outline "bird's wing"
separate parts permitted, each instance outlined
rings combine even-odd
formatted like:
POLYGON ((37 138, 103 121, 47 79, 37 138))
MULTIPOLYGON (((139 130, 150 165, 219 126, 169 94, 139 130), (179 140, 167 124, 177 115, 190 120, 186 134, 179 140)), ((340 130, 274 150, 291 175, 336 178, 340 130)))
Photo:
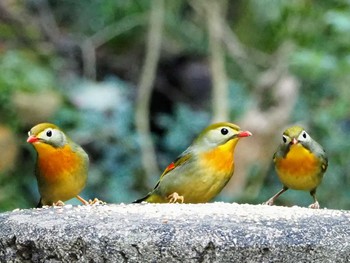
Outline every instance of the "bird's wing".
POLYGON ((323 172, 325 172, 327 170, 328 164, 328 159, 326 155, 325 154, 321 154, 323 155, 320 155, 321 161, 321 167, 323 172))
POLYGON ((171 171, 187 162, 190 159, 191 155, 192 154, 188 153, 185 152, 179 156, 175 161, 169 164, 160 177, 159 181, 161 181, 163 177, 171 171))
POLYGON ((153 196, 159 186, 162 179, 171 171, 182 165, 188 161, 191 157, 192 154, 188 151, 186 151, 180 155, 175 161, 169 164, 160 177, 160 178, 155 186, 153 190, 144 197, 133 202, 134 203, 141 203, 142 201, 146 201, 153 196))
POLYGON ((327 170, 328 164, 328 160, 327 155, 325 151, 321 145, 315 141, 314 140, 309 144, 311 145, 304 146, 316 155, 320 160, 321 164, 322 174, 327 170))

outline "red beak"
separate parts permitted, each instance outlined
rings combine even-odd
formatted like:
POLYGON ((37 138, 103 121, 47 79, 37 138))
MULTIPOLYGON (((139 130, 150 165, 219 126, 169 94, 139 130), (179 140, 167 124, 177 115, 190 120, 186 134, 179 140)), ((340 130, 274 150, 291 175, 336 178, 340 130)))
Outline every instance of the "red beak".
POLYGON ((297 144, 298 142, 299 141, 295 138, 293 138, 292 143, 293 144, 297 144))
POLYGON ((238 133, 237 137, 240 137, 238 138, 243 137, 247 137, 252 136, 252 133, 248 131, 242 131, 238 133))
POLYGON ((36 137, 32 135, 28 137, 27 142, 30 143, 34 143, 39 141, 40 140, 36 137))

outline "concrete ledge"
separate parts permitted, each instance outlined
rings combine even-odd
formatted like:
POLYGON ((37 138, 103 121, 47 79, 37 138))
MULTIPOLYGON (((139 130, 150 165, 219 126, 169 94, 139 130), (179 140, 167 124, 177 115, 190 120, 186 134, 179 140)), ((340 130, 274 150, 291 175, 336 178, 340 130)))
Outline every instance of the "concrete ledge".
POLYGON ((348 262, 350 258, 350 212, 333 210, 314 210, 296 207, 271 207, 260 205, 243 205, 223 203, 212 203, 196 205, 174 204, 132 204, 126 205, 68 206, 61 208, 51 208, 20 210, 0 214, 0 262, 21 262, 25 261, 44 262, 202 262, 348 262))

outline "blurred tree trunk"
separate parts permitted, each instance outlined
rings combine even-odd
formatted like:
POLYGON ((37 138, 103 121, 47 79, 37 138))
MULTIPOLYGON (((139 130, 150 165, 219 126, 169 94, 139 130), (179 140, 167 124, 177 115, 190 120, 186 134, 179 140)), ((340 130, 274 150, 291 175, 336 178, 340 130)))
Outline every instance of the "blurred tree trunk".
POLYGON ((253 139, 246 139, 238 144, 235 153, 235 160, 236 164, 234 176, 223 190, 223 195, 231 198, 245 196, 253 199, 259 192, 272 161, 272 156, 280 139, 275 134, 281 134, 288 121, 298 96, 299 82, 288 70, 288 56, 292 51, 292 46, 288 44, 282 44, 275 54, 270 55, 248 47, 241 43, 229 26, 227 25, 224 12, 227 8, 227 1, 198 1, 194 0, 189 2, 194 9, 207 23, 210 48, 210 58, 213 86, 213 121, 223 120, 238 122, 242 129, 252 131, 253 139), (227 77, 225 69, 225 54, 231 56, 241 70, 242 75, 253 88, 250 95, 253 100, 247 112, 238 121, 237 118, 230 120, 228 104, 236 101, 229 101, 229 90, 227 77), (248 176, 255 176, 253 182, 249 185, 248 176), (263 72, 261 68, 266 68, 263 72))
POLYGON ((142 69, 141 77, 138 86, 138 92, 136 104, 135 115, 136 128, 139 136, 139 140, 141 151, 141 157, 144 170, 145 170, 146 178, 145 182, 149 184, 152 182, 151 178, 155 175, 159 175, 159 171, 157 163, 155 150, 150 130, 150 101, 158 62, 160 54, 162 33, 164 13, 164 0, 154 0, 152 2, 150 15, 149 30, 147 39, 145 60, 142 69))
POLYGON ((298 97, 299 92, 299 81, 289 72, 287 60, 292 48, 289 44, 286 45, 282 45, 270 62, 271 68, 260 74, 254 85, 254 89, 252 93, 253 102, 240 121, 241 129, 247 129, 253 133, 252 139, 243 140, 237 146, 235 153, 235 160, 237 164, 235 168, 235 172, 233 177, 225 188, 223 192, 229 196, 239 197, 244 196, 250 200, 254 200, 259 193, 272 161, 273 154, 281 140, 283 130, 285 129, 298 97), (248 176, 253 176, 252 180, 248 186, 248 176))
POLYGON ((229 116, 228 97, 229 99, 228 82, 225 67, 225 54, 223 51, 223 45, 222 38, 225 26, 224 19, 225 21, 225 12, 227 5, 227 1, 217 1, 207 0, 202 2, 204 7, 208 30, 209 37, 210 59, 210 63, 212 78, 212 96, 213 122, 222 121, 229 121, 229 116))

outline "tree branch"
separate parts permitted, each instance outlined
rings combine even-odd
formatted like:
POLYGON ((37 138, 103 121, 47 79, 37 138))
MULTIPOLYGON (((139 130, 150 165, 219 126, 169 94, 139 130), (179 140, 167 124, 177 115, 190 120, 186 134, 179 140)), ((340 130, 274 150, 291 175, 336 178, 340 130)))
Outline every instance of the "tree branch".
MULTIPOLYGON (((146 174, 146 178, 150 179, 154 174, 159 174, 159 170, 157 165, 155 149, 153 144, 150 129, 150 102, 157 66, 159 60, 161 45, 162 30, 164 14, 164 0, 154 0, 151 7, 148 38, 147 39, 145 60, 142 69, 141 77, 139 82, 135 113, 135 121, 136 127, 139 137, 141 152, 142 163, 146 174)), ((150 182, 153 180, 146 180, 146 182, 150 182)))
POLYGON ((81 44, 82 57, 83 63, 83 71, 86 78, 92 79, 96 79, 96 49, 119 35, 131 29, 144 23, 146 17, 142 15, 136 15, 134 16, 129 16, 107 26, 93 35, 84 39, 81 44))
POLYGON ((210 57, 210 64, 212 76, 212 93, 213 97, 212 101, 213 117, 213 122, 222 121, 227 121, 229 117, 228 96, 229 98, 228 83, 225 67, 225 57, 222 46, 223 33, 224 29, 224 24, 223 17, 225 17, 224 13, 225 1, 217 1, 207 0, 203 3, 207 19, 207 24, 209 37, 210 57))
POLYGON ((33 2, 35 5, 37 9, 39 16, 39 22, 42 29, 48 39, 56 46, 60 46, 61 42, 61 34, 54 16, 47 0, 40 0, 36 2, 33 2))
POLYGON ((82 53, 83 69, 83 75, 87 78, 94 80, 96 79, 96 49, 117 36, 141 24, 145 21, 145 17, 142 15, 129 16, 107 26, 91 36, 85 37, 79 39, 63 38, 47 0, 40 0, 35 3, 39 14, 39 22, 43 31, 47 37, 59 51, 70 52, 75 48, 79 46, 82 53))

